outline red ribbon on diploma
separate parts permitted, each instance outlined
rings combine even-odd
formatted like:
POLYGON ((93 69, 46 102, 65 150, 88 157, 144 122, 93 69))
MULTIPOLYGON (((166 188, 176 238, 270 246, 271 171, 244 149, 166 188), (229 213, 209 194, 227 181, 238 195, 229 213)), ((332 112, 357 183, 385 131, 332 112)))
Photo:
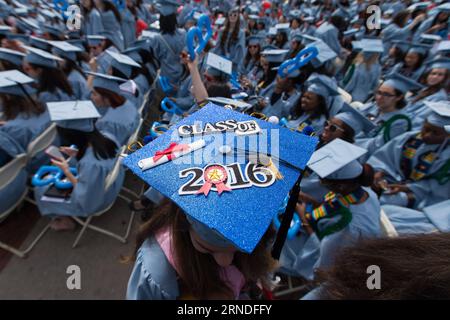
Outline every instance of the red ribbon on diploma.
POLYGON ((187 144, 178 144, 174 142, 169 145, 169 147, 161 151, 157 151, 153 157, 153 161, 156 162, 161 158, 166 155, 168 157, 168 161, 173 159, 173 153, 175 152, 184 151, 189 149, 189 145, 187 144))
POLYGON ((197 193, 198 194, 202 193, 206 196, 208 195, 210 190, 214 184, 217 189, 219 195, 225 191, 231 191, 231 189, 226 186, 224 182, 227 180, 227 174, 226 170, 223 166, 219 165, 213 165, 215 166, 210 166, 205 170, 204 175, 204 179, 205 183, 197 193))

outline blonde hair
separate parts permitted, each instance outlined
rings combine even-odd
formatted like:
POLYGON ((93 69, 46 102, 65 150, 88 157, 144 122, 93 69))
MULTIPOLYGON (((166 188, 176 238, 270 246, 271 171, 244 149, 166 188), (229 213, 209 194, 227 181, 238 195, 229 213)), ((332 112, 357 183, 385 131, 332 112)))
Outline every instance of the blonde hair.
POLYGON ((355 57, 354 62, 356 64, 364 64, 366 65, 366 69, 368 72, 371 68, 371 66, 377 62, 378 62, 379 56, 379 54, 377 53, 372 53, 367 59, 364 55, 363 52, 361 52, 355 57))

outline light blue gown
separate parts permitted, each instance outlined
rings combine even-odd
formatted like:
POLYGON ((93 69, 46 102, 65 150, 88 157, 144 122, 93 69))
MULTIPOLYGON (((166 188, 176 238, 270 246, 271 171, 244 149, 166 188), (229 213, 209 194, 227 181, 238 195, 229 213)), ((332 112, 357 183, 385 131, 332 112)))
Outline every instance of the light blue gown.
POLYGON ((136 261, 128 283, 126 298, 129 300, 175 300, 180 294, 179 287, 177 281, 177 273, 170 264, 160 246, 153 236, 143 242, 137 253, 136 261))
MULTIPOLYGON (((293 94, 289 95, 283 92, 280 97, 273 105, 269 103, 263 110, 262 113, 268 117, 272 116, 276 116, 280 119, 283 117, 287 118, 290 114, 295 105, 298 101, 300 97, 300 92, 294 89, 293 94)), ((270 100, 270 95, 269 98, 270 100)))
POLYGON ((323 115, 317 118, 312 118, 307 114, 303 114, 303 115, 296 119, 292 119, 288 121, 287 126, 288 128, 293 129, 297 129, 302 125, 306 125, 312 127, 316 136, 320 135, 322 133, 326 119, 327 118, 323 115))
MULTIPOLYGON (((366 136, 364 136, 361 134, 357 135, 355 140, 355 144, 368 150, 367 154, 365 156, 365 160, 376 151, 388 142, 385 139, 384 135, 385 129, 381 130, 382 124, 390 120, 395 116, 400 115, 405 115, 403 109, 381 114, 379 112, 375 102, 373 102, 365 105, 363 109, 361 109, 361 113, 366 116, 376 116, 372 121, 378 126, 366 136)), ((394 122, 393 123, 390 128, 390 138, 392 139, 408 131, 407 124, 406 120, 401 119, 394 122)))
POLYGON ((123 51, 124 49, 124 39, 123 35, 121 31, 121 26, 119 22, 116 18, 113 12, 114 11, 108 10, 110 11, 105 11, 100 13, 104 30, 110 34, 111 38, 111 39, 114 44, 119 50, 119 51, 123 51))
POLYGON ((381 31, 381 37, 383 41, 384 53, 384 55, 387 55, 389 50, 392 46, 393 45, 392 41, 397 40, 401 40, 406 41, 412 32, 409 30, 408 25, 402 28, 393 23, 391 23, 385 28, 381 31))
POLYGON ((415 97, 408 99, 408 103, 404 110, 405 114, 412 120, 412 130, 420 130, 427 117, 431 114, 431 109, 425 105, 425 101, 435 102, 448 100, 448 96, 445 90, 446 89, 442 89, 437 92, 415 102, 411 100, 415 97))
POLYGON ((74 93, 75 98, 78 100, 89 99, 91 91, 87 85, 87 81, 78 71, 74 69, 68 76, 68 80, 71 86, 74 93))
POLYGON ((136 40, 136 24, 134 15, 131 12, 128 8, 124 8, 126 9, 121 10, 121 28, 124 40, 124 47, 125 49, 131 47, 132 43, 136 40))
POLYGON ((229 33, 223 49, 220 45, 223 34, 221 32, 218 38, 216 47, 211 51, 214 53, 224 57, 232 61, 233 65, 233 70, 238 70, 239 66, 243 61, 246 48, 245 43, 246 39, 244 30, 239 30, 238 40, 233 45, 227 46, 230 40, 231 34, 229 33))
POLYGON ((397 73, 399 73, 415 81, 418 81, 420 77, 423 73, 425 70, 425 66, 422 66, 417 69, 416 70, 411 72, 407 72, 406 70, 403 70, 404 63, 402 62, 401 62, 397 64, 392 68, 392 72, 397 73))
POLYGON ((356 101, 365 102, 368 98, 373 92, 373 90, 377 87, 379 79, 381 75, 381 67, 378 62, 371 65, 369 69, 367 68, 366 64, 359 64, 355 66, 354 72, 351 78, 347 84, 343 87, 352 97, 352 101, 356 101))
POLYGON ((294 276, 299 276, 311 280, 314 278, 314 269, 331 267, 338 252, 343 248, 353 245, 359 240, 365 238, 373 238, 381 236, 380 219, 380 205, 376 195, 373 191, 368 188, 363 189, 370 195, 364 203, 355 205, 350 205, 349 208, 352 214, 352 221, 343 229, 330 235, 326 236, 320 241, 316 234, 308 235, 302 230, 300 235, 286 241, 280 257, 280 272, 294 276))
POLYGON ((151 45, 156 59, 160 64, 160 75, 168 78, 169 82, 173 85, 179 86, 179 83, 183 73, 183 67, 180 61, 180 55, 186 44, 186 32, 182 29, 177 29, 174 35, 164 34, 156 34, 151 45))
POLYGON ((78 176, 78 182, 73 189, 69 201, 61 203, 57 202, 45 201, 41 199, 44 194, 48 190, 49 186, 37 187, 34 188, 35 199, 41 215, 46 216, 68 216, 87 217, 109 206, 116 198, 122 186, 124 179, 124 168, 120 167, 119 176, 106 192, 104 191, 105 183, 105 179, 112 169, 116 160, 115 158, 107 159, 96 159, 92 148, 88 146, 84 155, 77 164, 78 176))
MULTIPOLYGON (((109 68, 110 70, 111 64, 113 59, 111 55, 110 55, 104 51, 101 54, 96 57, 97 67, 97 72, 99 73, 108 74, 109 68)), ((119 51, 116 47, 112 46, 107 49, 107 50, 112 52, 119 53, 119 51)))
POLYGON ((38 98, 44 105, 49 102, 53 102, 68 101, 75 100, 75 96, 71 96, 61 90, 61 89, 57 88, 54 92, 46 91, 41 92, 38 94, 38 98))
POLYGON ((104 30, 100 13, 99 12, 96 8, 93 8, 85 18, 84 21, 84 33, 87 35, 96 35, 102 33, 104 30))
POLYGON ((125 145, 131 135, 134 133, 138 126, 140 117, 135 106, 128 100, 123 105, 116 108, 109 107, 104 115, 99 119, 97 121, 95 125, 98 130, 106 132, 115 137, 117 145, 120 146, 125 145))
POLYGON ((340 56, 342 49, 339 40, 338 35, 339 33, 337 28, 331 24, 327 22, 325 22, 316 30, 314 36, 321 39, 339 56, 340 56))
MULTIPOLYGON (((432 204, 448 199, 450 192, 450 181, 441 184, 432 176, 450 160, 450 145, 448 144, 441 152, 438 159, 433 162, 428 172, 426 177, 418 181, 412 181, 406 176, 401 167, 402 151, 404 144, 411 138, 417 135, 420 131, 413 131, 404 134, 395 138, 378 150, 369 158, 368 163, 377 171, 384 171, 386 180, 392 183, 399 183, 406 182, 406 186, 411 190, 414 196, 415 200, 413 207, 419 209, 432 204)), ((380 200, 382 204, 392 204, 404 206, 408 204, 407 196, 403 191, 394 195, 382 194, 380 200)), ((424 142, 418 149, 411 162, 411 167, 414 168, 418 163, 420 156, 430 151, 437 151, 440 145, 426 145, 424 142)))

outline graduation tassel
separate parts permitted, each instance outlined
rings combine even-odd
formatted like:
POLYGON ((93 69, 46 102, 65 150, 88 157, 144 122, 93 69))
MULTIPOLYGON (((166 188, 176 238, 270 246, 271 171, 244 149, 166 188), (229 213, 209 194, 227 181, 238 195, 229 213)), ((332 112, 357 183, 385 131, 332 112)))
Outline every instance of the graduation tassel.
POLYGON ((267 164, 263 164, 264 166, 274 173, 277 180, 279 180, 283 179, 283 175, 281 173, 275 165, 272 160, 272 158, 269 158, 269 163, 267 164))

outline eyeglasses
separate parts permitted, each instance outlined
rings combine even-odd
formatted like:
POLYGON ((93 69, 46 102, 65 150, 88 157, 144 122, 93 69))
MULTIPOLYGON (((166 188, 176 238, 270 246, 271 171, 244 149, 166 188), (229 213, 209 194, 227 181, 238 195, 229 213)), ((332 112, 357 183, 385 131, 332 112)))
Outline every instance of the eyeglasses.
POLYGON ((337 125, 332 123, 331 122, 327 120, 326 122, 325 120, 324 127, 328 127, 331 132, 336 132, 338 130, 344 132, 345 130, 337 125))
POLYGON ((238 16, 238 13, 234 12, 233 13, 229 13, 229 17, 235 16, 233 17, 238 16))
POLYGON ((395 95, 396 94, 392 94, 385 92, 381 91, 377 90, 379 91, 376 91, 376 95, 382 96, 385 97, 394 97, 395 95))

